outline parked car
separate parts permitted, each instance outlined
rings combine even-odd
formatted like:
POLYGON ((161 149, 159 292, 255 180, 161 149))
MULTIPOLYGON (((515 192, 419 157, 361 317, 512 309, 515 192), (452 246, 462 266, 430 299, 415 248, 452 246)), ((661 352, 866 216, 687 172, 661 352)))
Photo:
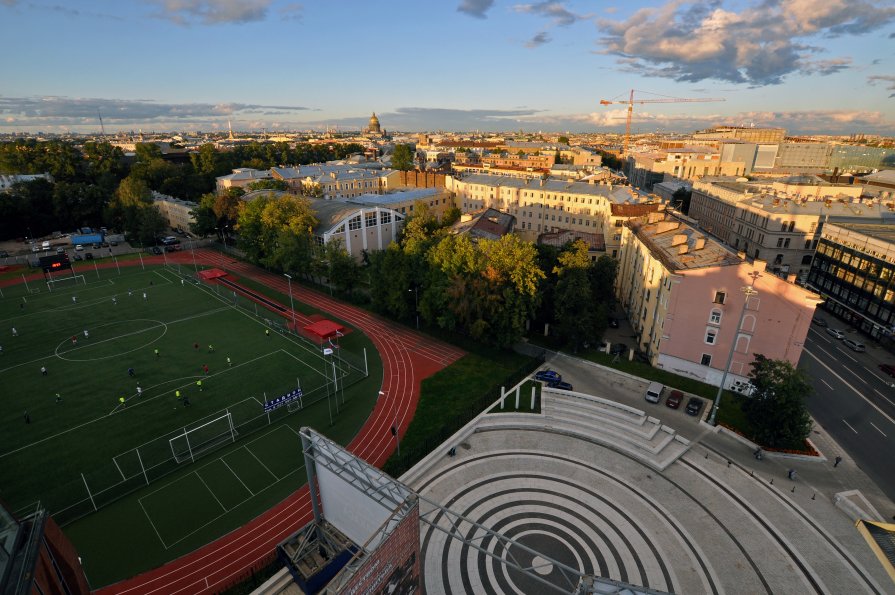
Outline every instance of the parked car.
POLYGON ((693 416, 698 416, 703 406, 703 401, 696 397, 691 397, 687 403, 686 408, 686 413, 693 416))
POLYGON ((865 352, 866 350, 865 345, 855 340, 847 338, 843 340, 843 344, 847 347, 851 349, 856 352, 865 352))
POLYGON ((843 331, 841 330, 830 327, 826 328, 827 335, 828 334, 837 339, 844 339, 845 335, 843 331))
POLYGON ((895 365, 891 364, 880 364, 879 367, 881 371, 892 377, 895 377, 895 365))
POLYGON ((56 252, 56 253, 60 255, 65 254, 65 249, 62 247, 57 247, 56 252))
POLYGON ((823 319, 818 317, 813 317, 812 320, 813 323, 821 327, 827 327, 828 323, 823 319))
POLYGON ((92 252, 86 252, 84 256, 85 260, 91 260, 94 258, 92 252))
POLYGON ((562 382, 562 377, 557 371, 549 370, 541 370, 535 373, 535 380, 542 381, 550 383, 555 382, 562 382))
POLYGON ((562 381, 552 382, 548 383, 548 387, 556 389, 571 391, 573 390, 573 386, 570 383, 562 381))
POLYGON ((666 406, 673 409, 678 409, 683 399, 683 392, 676 390, 672 390, 666 400, 666 406))
POLYGON ((99 249, 102 248, 102 243, 98 242, 97 242, 93 244, 93 248, 95 249, 99 249))
POLYGON ((79 244, 75 246, 75 251, 78 252, 84 251, 84 249, 83 245, 79 244))
POLYGON ((74 255, 74 260, 77 261, 82 261, 83 259, 83 258, 80 254, 76 252, 74 255))
POLYGON ((611 344, 610 351, 610 355, 619 355, 627 353, 628 349, 627 345, 622 343, 611 344))
POLYGON ((157 255, 162 255, 162 251, 158 246, 154 246, 149 249, 152 254, 157 255))

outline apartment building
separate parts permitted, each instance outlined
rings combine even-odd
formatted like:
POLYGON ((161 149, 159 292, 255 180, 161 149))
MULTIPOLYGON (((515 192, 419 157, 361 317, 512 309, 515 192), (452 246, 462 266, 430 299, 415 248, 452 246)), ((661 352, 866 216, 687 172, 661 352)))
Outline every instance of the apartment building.
POLYGON ((655 213, 647 217, 630 220, 624 227, 616 293, 636 333, 637 347, 648 356, 654 366, 715 385, 720 385, 728 358, 731 358, 725 389, 746 383, 755 352, 770 358, 798 362, 814 310, 820 300, 816 294, 768 272, 764 261, 749 259, 691 226, 662 213, 655 213), (747 297, 746 286, 757 293, 747 297))
POLYGON ((825 308, 874 338, 891 340, 895 331, 895 228, 890 221, 879 220, 864 222, 829 222, 824 226, 808 278, 808 286, 826 298, 825 308))
POLYGON ((697 132, 692 135, 696 139, 717 139, 726 138, 735 139, 760 144, 777 144, 782 143, 785 137, 786 130, 781 128, 744 127, 719 126, 702 131, 697 132))
POLYGON ((632 186, 652 191, 653 185, 663 181, 668 176, 681 180, 695 180, 709 176, 741 176, 746 172, 747 166, 746 162, 723 162, 720 153, 708 147, 688 147, 669 151, 629 155, 625 169, 632 186))
POLYGON ((152 196, 153 203, 162 215, 167 220, 169 228, 188 231, 191 224, 196 222, 193 212, 198 207, 198 203, 179 199, 153 191, 152 196))
POLYGON ((599 233, 605 233, 612 220, 611 204, 638 204, 658 202, 654 197, 643 195, 629 187, 619 187, 608 184, 577 182, 541 178, 523 179, 489 175, 469 175, 461 177, 447 175, 444 187, 455 194, 456 205, 464 212, 475 212, 489 207, 516 216, 518 233, 527 240, 534 241, 540 233, 565 230, 599 233))
POLYGON ((250 184, 259 181, 272 179, 272 173, 267 170, 260 170, 249 168, 240 168, 234 169, 232 174, 221 176, 216 178, 216 190, 218 194, 224 193, 231 188, 244 188, 250 184))
POLYGON ((785 180, 762 182, 748 182, 716 179, 694 182, 688 216, 698 223, 699 228, 735 249, 743 251, 753 258, 763 258, 769 262, 769 272, 784 276, 794 273, 803 282, 807 277, 824 222, 830 219, 878 219, 886 208, 878 200, 860 199, 860 187, 827 183, 817 178, 790 178, 785 180))
POLYGON ((333 199, 355 198, 364 194, 381 194, 400 187, 400 172, 396 170, 360 167, 350 164, 324 164, 270 169, 273 179, 283 180, 293 191, 307 195, 333 199))

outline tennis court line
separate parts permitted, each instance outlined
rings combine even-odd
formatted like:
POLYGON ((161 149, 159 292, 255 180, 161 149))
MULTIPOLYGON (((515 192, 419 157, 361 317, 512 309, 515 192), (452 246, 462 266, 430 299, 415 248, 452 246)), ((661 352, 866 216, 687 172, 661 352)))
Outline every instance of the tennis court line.
POLYGON ((138 503, 143 511, 147 519, 160 541, 164 549, 168 550, 169 548, 161 537, 149 514, 146 510, 142 503, 142 499, 138 499, 138 503))
POLYGON ((273 476, 275 480, 280 479, 256 456, 248 447, 246 444, 243 448, 269 473, 273 476))
POLYGON ((206 488, 215 500, 221 507, 225 513, 229 511, 220 501, 215 494, 200 475, 195 471, 191 472, 196 475, 206 488))
POLYGON ((219 460, 223 463, 243 486, 253 497, 255 493, 247 486, 235 472, 224 459, 223 455, 219 460))

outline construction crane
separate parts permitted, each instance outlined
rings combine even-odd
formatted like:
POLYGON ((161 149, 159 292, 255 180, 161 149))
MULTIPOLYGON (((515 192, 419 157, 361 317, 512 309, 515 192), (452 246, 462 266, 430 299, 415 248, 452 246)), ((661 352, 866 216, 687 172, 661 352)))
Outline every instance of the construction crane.
POLYGON ((630 90, 630 97, 628 101, 600 100, 600 105, 627 104, 627 112, 625 137, 623 149, 623 155, 627 155, 630 141, 631 124, 634 104, 663 103, 705 102, 713 102, 726 101, 722 98, 674 98, 670 97, 655 99, 639 99, 635 100, 634 96, 635 90, 630 90))
POLYGON ((100 124, 101 126, 102 136, 104 139, 106 135, 100 111, 98 109, 98 115, 100 124))

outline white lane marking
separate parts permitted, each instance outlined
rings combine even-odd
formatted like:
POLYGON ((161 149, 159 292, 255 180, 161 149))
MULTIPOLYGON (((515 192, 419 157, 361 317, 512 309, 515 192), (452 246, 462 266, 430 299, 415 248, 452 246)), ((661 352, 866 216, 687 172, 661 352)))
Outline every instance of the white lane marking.
POLYGON ((834 390, 832 386, 825 381, 826 380, 821 379, 821 382, 825 385, 831 390, 834 390))
MULTIPOLYGON (((877 411, 881 415, 895 426, 895 419, 884 412, 881 408, 871 401, 862 393, 846 381, 815 355, 808 350, 803 351, 813 358, 829 372, 841 381, 858 395, 862 399, 877 411)), ((890 399, 883 397, 889 402, 895 405, 890 399)))
POLYGON ((837 350, 840 351, 842 354, 843 355, 852 361, 852 362, 857 363, 857 360, 852 357, 842 349, 837 350))
POLYGON ((850 429, 856 434, 858 434, 857 430, 854 429, 848 422, 843 419, 842 418, 842 422, 850 429))
POLYGON ((869 422, 874 428, 875 429, 885 437, 887 437, 887 435, 874 424, 872 423, 874 422, 869 422))

